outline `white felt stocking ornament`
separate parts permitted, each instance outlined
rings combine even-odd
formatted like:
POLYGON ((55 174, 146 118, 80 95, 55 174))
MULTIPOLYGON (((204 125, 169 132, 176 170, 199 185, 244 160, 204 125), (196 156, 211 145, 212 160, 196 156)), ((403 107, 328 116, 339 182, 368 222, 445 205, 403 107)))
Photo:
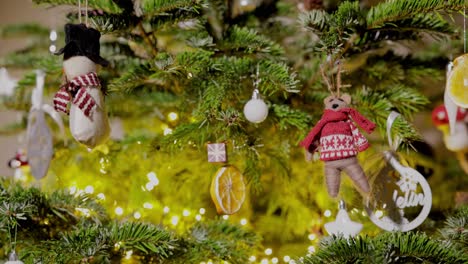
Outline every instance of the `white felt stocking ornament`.
POLYGON ((68 24, 65 26, 66 38, 66 46, 56 54, 64 54, 64 58, 63 67, 67 82, 57 93, 54 98, 54 105, 56 110, 68 113, 68 105, 71 103, 69 114, 70 126, 71 133, 76 140, 89 148, 93 148, 98 145, 103 143, 108 139, 110 132, 110 126, 105 107, 104 101, 104 97, 99 80, 96 73, 96 64, 107 66, 108 62, 99 55, 99 51, 100 47, 99 42, 100 34, 96 29, 88 28, 83 24, 68 24))
POLYGON ((42 104, 42 98, 45 75, 43 71, 38 70, 36 73, 36 87, 32 93, 32 106, 28 115, 27 136, 27 150, 28 162, 30 166, 31 174, 38 180, 46 176, 50 162, 51 162, 53 154, 53 146, 52 135, 45 119, 45 112, 49 113, 59 125, 59 126, 63 132, 63 124, 60 117, 50 106, 42 104))
POLYGON ((15 251, 14 251, 9 254, 9 258, 7 262, 4 263, 7 264, 23 264, 25 263, 20 260, 19 259, 15 251))

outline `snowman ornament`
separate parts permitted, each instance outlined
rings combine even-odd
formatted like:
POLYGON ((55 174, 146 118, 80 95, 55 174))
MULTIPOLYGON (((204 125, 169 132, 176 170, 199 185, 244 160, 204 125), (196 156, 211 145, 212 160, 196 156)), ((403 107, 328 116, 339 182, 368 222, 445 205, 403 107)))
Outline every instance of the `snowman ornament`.
POLYGON ((82 24, 65 24, 66 42, 65 47, 58 51, 57 55, 63 54, 63 66, 66 82, 54 96, 54 108, 58 111, 69 114, 69 123, 71 134, 77 141, 91 149, 103 143, 108 139, 110 132, 110 126, 104 102, 104 95, 101 89, 101 85, 96 72, 97 68, 96 64, 106 66, 110 63, 100 56, 99 31, 82 24))

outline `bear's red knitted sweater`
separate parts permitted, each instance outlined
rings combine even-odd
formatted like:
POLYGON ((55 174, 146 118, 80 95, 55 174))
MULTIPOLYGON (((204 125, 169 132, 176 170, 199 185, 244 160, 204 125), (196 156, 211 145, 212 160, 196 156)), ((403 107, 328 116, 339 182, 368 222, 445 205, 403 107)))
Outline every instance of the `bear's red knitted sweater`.
POLYGON ((312 153, 320 146, 320 159, 323 161, 337 160, 350 157, 357 155, 358 151, 362 151, 368 148, 369 144, 366 138, 361 134, 352 121, 356 123, 369 134, 375 129, 375 124, 360 114, 357 110, 350 108, 344 108, 336 111, 328 109, 324 109, 324 113, 318 123, 311 130, 304 140, 299 144, 312 153))

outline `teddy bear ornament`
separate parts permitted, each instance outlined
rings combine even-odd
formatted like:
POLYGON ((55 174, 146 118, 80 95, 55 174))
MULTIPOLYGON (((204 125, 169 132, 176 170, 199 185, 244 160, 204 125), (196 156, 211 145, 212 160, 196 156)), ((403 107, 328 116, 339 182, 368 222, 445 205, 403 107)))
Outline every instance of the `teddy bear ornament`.
POLYGON ((341 82, 341 68, 338 63, 338 68, 336 85, 336 89, 333 89, 330 81, 321 69, 323 77, 327 85, 331 95, 324 99, 325 109, 321 118, 300 144, 303 147, 311 154, 317 151, 320 152, 320 159, 325 163, 324 170, 326 180, 327 190, 330 196, 334 198, 338 196, 341 179, 341 172, 343 171, 351 178, 354 183, 364 194, 368 194, 370 190, 369 184, 365 174, 356 157, 359 152, 366 150, 369 146, 367 139, 361 134, 356 125, 356 124, 369 134, 375 129, 375 124, 366 118, 356 110, 349 107, 351 100, 350 94, 340 94, 341 82))
POLYGON ((92 28, 88 28, 85 24, 65 24, 66 42, 65 47, 58 51, 56 55, 63 54, 63 66, 66 82, 56 94, 53 101, 55 110, 70 114, 69 122, 71 133, 76 140, 89 148, 93 148, 100 144, 104 143, 108 138, 110 133, 110 126, 105 107, 103 94, 100 82, 96 73, 96 64, 106 66, 110 63, 100 56, 99 31, 92 28))

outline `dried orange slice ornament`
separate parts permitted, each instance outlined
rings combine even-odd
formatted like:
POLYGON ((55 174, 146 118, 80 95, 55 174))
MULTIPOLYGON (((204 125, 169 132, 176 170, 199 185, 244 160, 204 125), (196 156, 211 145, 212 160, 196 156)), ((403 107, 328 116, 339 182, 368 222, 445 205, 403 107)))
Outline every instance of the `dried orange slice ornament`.
POLYGON ((218 170, 213 178, 210 191, 212 199, 216 207, 218 214, 226 214, 228 215, 236 213, 241 207, 245 199, 246 191, 244 180, 242 175, 236 167, 229 165, 227 165, 222 167, 218 170))
POLYGON ((457 106, 464 108, 468 108, 468 53, 460 56, 455 59, 453 64, 453 68, 448 78, 447 87, 449 96, 457 106))

